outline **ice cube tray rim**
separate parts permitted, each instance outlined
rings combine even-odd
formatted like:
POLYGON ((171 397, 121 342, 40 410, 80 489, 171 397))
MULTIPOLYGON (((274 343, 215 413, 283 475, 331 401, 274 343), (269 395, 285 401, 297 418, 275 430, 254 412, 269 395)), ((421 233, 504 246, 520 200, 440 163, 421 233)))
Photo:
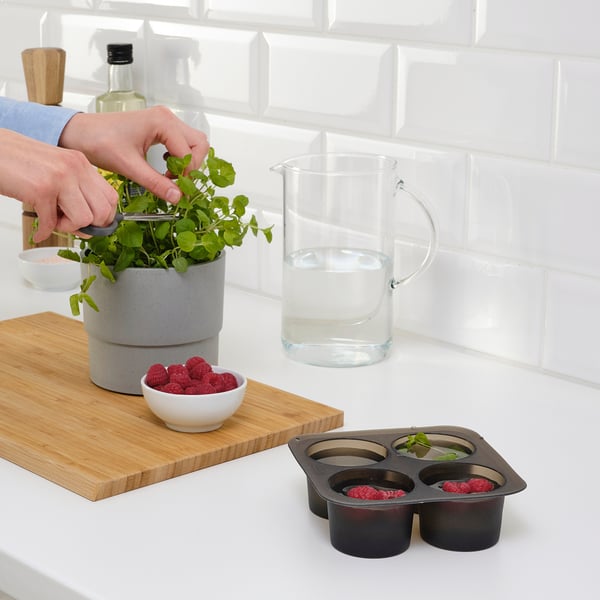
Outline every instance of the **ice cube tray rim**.
POLYGON ((410 504, 414 505, 433 502, 479 502, 514 494, 524 490, 527 484, 498 452, 478 432, 463 427, 438 425, 432 426, 332 432, 321 434, 306 434, 294 437, 288 443, 288 447, 312 484, 313 491, 326 502, 356 508, 375 509, 410 504), (362 500, 349 497, 333 489, 330 484, 331 478, 345 472, 359 471, 394 471, 406 475, 413 481, 414 487, 405 496, 383 500, 362 500), (445 466, 450 471, 460 465, 488 468, 499 473, 504 479, 504 483, 489 492, 474 494, 464 494, 448 493, 423 482, 419 474, 432 465, 445 466), (466 457, 450 461, 440 461, 404 456, 394 448, 394 442, 408 435, 413 435, 418 432, 451 436, 463 439, 473 447, 473 451, 466 457), (386 456, 373 464, 356 466, 342 466, 323 463, 308 454, 309 449, 316 443, 329 440, 357 440, 378 445, 386 449, 386 456))

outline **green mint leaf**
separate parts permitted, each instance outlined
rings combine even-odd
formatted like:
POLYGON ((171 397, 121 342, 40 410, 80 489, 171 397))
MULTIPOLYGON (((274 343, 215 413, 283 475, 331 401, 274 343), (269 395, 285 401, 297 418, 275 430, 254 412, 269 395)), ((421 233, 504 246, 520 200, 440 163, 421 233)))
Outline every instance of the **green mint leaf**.
POLYGON ((137 222, 127 221, 123 221, 120 225, 116 232, 118 240, 123 246, 131 248, 140 248, 143 244, 143 230, 137 222))
POLYGON ((77 293, 74 293, 76 294, 72 294, 69 298, 69 301, 71 312, 73 316, 80 316, 80 310, 79 306, 81 294, 77 293))
POLYGON ((195 212, 196 216, 200 225, 210 225, 212 222, 211 218, 208 211, 203 209, 200 209, 195 212))
POLYGON ((157 240, 163 240, 167 237, 171 230, 171 223, 167 221, 164 221, 157 224, 154 230, 154 234, 157 240))
POLYGON ((246 208, 249 203, 249 199, 244 195, 238 195, 233 198, 232 203, 233 209, 236 216, 241 217, 245 216, 246 208))
MULTIPOLYGON (((136 254, 133 248, 124 247, 117 260, 114 266, 114 272, 120 272, 131 266, 134 262, 136 254)), ((113 282, 115 281, 113 273, 113 282)))
POLYGON ((205 233, 201 238, 201 244, 205 249, 210 260, 217 256, 222 248, 222 243, 217 235, 213 232, 205 233))
POLYGON ((159 255, 155 257, 156 259, 157 264, 161 267, 167 269, 168 267, 169 266, 165 257, 159 255))
POLYGON ((184 195, 191 196, 195 194, 197 190, 194 181, 188 177, 180 175, 177 180, 177 184, 180 189, 184 195))
POLYGON ((225 231, 223 235, 225 242, 228 246, 241 246, 243 241, 243 236, 240 235, 238 231, 229 230, 231 231, 225 231))
POLYGON ((199 263, 209 261, 210 257, 205 247, 201 245, 197 245, 194 250, 188 253, 189 258, 195 262, 195 263, 199 263))
POLYGON ((418 432, 415 436, 415 442, 420 445, 428 447, 431 447, 431 444, 427 436, 424 432, 418 432))
POLYGON ((456 452, 451 451, 444 454, 438 456, 434 458, 434 460, 439 461, 457 460, 458 456, 456 452))
POLYGON ((104 262, 101 262, 99 266, 101 274, 104 277, 113 283, 116 281, 116 280, 112 271, 104 262))
POLYGON ((175 231, 179 234, 186 232, 191 232, 195 231, 196 223, 192 219, 188 218, 183 218, 175 223, 175 231))
POLYGON ((92 283, 95 281, 96 277, 95 275, 91 275, 88 277, 84 278, 80 286, 80 289, 82 293, 86 293, 89 289, 92 283))
POLYGON ((70 249, 60 249, 57 253, 60 257, 77 262, 80 262, 80 254, 70 249))
POLYGON ((207 160, 207 164, 209 171, 209 176, 214 185, 221 188, 231 186, 235 181, 235 171, 231 163, 214 156, 209 153, 207 160))
POLYGON ((91 308, 95 311, 99 313, 99 309, 98 307, 92 298, 87 294, 82 294, 81 297, 84 302, 91 308))
POLYGON ((166 162, 168 171, 174 175, 177 176, 181 175, 189 164, 191 160, 191 153, 182 158, 179 158, 171 155, 168 157, 166 162))
POLYGON ((265 238, 268 243, 272 243, 273 235, 272 231, 274 226, 272 224, 270 227, 262 229, 261 231, 263 232, 265 238))
POLYGON ((123 212, 130 213, 143 213, 147 211, 149 204, 149 199, 146 195, 138 196, 133 198, 123 210, 123 212))
POLYGON ((179 257, 173 260, 173 266, 175 270, 179 273, 183 273, 187 271, 188 267, 188 263, 186 259, 183 257, 179 257))
POLYGON ((197 240, 196 235, 193 231, 184 231, 177 235, 177 245, 182 251, 187 252, 191 252, 194 248, 196 244, 197 240))
POLYGON ((431 445, 429 440, 424 432, 417 432, 416 434, 407 436, 407 440, 404 446, 408 452, 414 453, 417 457, 421 458, 429 452, 431 445))
POLYGON ((213 196, 211 204, 211 208, 214 210, 220 210, 224 215, 228 215, 230 211, 229 208, 229 198, 222 196, 213 196))

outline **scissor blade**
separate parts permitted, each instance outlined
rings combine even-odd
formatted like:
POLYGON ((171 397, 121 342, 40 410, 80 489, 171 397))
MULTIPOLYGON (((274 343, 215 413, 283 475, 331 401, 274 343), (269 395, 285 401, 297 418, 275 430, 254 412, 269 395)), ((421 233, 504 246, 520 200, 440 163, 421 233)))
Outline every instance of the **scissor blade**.
POLYGON ((155 213, 151 214, 139 213, 122 213, 122 220, 135 221, 171 221, 176 219, 178 217, 176 215, 165 213, 155 213))

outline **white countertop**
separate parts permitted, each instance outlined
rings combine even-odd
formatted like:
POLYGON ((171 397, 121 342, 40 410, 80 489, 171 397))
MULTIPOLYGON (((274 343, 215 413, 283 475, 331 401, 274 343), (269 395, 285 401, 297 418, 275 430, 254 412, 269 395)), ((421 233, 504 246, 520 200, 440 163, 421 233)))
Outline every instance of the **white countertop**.
MULTIPOLYGON (((279 343, 279 303, 228 287, 219 361, 263 382, 345 410, 345 430, 415 426, 458 425, 478 431, 529 484, 525 491, 506 498, 500 542, 489 550, 467 553, 444 551, 424 544, 415 528, 410 549, 398 556, 382 559, 361 559, 339 553, 329 543, 328 522, 313 515, 308 508, 305 476, 286 445, 93 503, 0 458, 0 589, 20 599, 165 600, 255 598, 283 598, 356 599, 407 596, 480 599, 589 597, 597 582, 596 569, 600 531, 598 507, 599 478, 593 469, 600 455, 597 437, 600 420, 600 390, 405 336, 396 336, 392 357, 376 366, 349 369, 327 369, 294 363, 285 357, 279 343)), ((3 251, 0 320, 50 310, 69 316, 68 293, 34 291, 20 279, 16 264, 20 232, 0 226, 0 247, 3 251)))

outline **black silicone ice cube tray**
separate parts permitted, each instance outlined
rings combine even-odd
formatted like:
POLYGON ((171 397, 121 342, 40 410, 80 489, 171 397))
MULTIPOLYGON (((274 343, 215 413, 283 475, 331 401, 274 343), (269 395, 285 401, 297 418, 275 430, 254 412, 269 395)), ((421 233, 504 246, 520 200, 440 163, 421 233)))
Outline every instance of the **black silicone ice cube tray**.
POLYGON ((350 555, 373 558, 392 556, 404 552, 410 545, 413 517, 418 514, 420 536, 430 544, 447 550, 466 551, 481 550, 492 546, 499 541, 504 497, 524 490, 527 484, 494 449, 477 433, 469 429, 451 426, 435 426, 301 435, 290 439, 289 448, 307 476, 309 509, 318 516, 329 519, 330 540, 335 548, 350 555), (487 480, 494 487, 489 491, 474 493, 457 493, 444 491, 442 487, 445 481, 462 482, 473 478, 487 480), (386 499, 368 500, 347 496, 348 490, 358 485, 367 485, 379 490, 402 490, 406 495, 386 499), (406 443, 419 432, 425 433, 431 445, 440 451, 406 451, 406 443))

